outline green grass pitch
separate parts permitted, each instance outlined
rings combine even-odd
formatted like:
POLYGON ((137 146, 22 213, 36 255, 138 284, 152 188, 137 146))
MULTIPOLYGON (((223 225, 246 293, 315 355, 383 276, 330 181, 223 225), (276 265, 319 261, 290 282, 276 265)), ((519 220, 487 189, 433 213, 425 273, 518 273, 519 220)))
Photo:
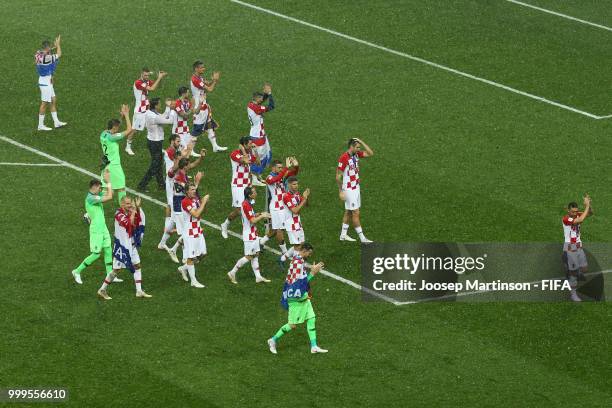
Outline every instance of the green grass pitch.
MULTIPOLYGON (((553 242, 562 240, 560 220, 565 203, 589 192, 598 213, 583 227, 585 241, 609 241, 612 214, 610 181, 611 121, 594 119, 227 1, 4 1, 0 17, 2 50, 0 134, 96 173, 100 156, 99 133, 123 102, 134 106, 131 85, 143 65, 170 72, 154 95, 168 97, 188 82, 192 60, 202 58, 209 70, 222 71, 221 82, 209 99, 222 126, 217 134, 220 143, 232 147, 249 128, 245 108, 252 91, 268 80, 273 86, 278 108, 265 119, 275 157, 297 155, 302 168, 301 185, 312 189, 312 203, 303 216, 307 237, 330 271, 359 283, 359 246, 337 241, 342 211, 334 181, 335 163, 348 138, 357 134, 375 150, 375 157, 362 161, 363 226, 367 235, 376 241, 553 242), (61 33, 64 56, 55 76, 60 118, 70 123, 67 128, 43 134, 34 132, 39 99, 32 57, 41 40, 61 33)), ((206 290, 186 287, 167 255, 155 249, 163 223, 163 208, 146 200, 147 228, 142 256, 144 288, 155 297, 147 302, 134 299, 131 277, 111 288, 112 301, 103 303, 94 296, 104 275, 101 262, 83 272, 84 286, 76 287, 69 273, 88 253, 87 230, 81 219, 89 177, 66 167, 0 167, 1 249, 0 387, 68 387, 71 399, 61 406, 90 407, 381 406, 610 406, 612 399, 610 342, 612 310, 606 303, 431 303, 397 306, 385 302, 363 303, 359 290, 321 275, 314 283, 319 344, 331 350, 327 355, 310 355, 304 327, 282 338, 277 356, 270 355, 265 342, 287 318, 278 304, 283 278, 271 252, 261 254, 262 272, 274 282, 257 288, 248 266, 239 271, 239 286, 230 285, 225 274, 243 252, 239 239, 223 240, 217 230, 206 228, 209 257, 196 268, 206 290)), ((611 114, 610 32, 500 0, 252 1, 259 6, 602 116, 611 114)), ((228 155, 211 153, 203 164, 203 191, 212 194, 206 219, 219 225, 230 208, 228 155)), ((531 0, 533 4, 608 26, 612 25, 611 9, 602 1, 531 0)), ((135 187, 149 163, 144 132, 135 139, 136 158, 122 157, 129 187, 135 187)), ((52 163, 47 159, 0 140, 0 162, 52 163)), ((165 201, 151 184, 153 198, 165 201)), ((105 206, 109 224, 113 206, 105 206)))

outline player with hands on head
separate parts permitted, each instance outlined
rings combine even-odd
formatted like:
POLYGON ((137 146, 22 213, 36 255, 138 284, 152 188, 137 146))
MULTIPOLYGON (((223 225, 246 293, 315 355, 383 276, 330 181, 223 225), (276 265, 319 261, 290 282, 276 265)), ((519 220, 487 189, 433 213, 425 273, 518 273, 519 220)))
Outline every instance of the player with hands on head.
POLYGON ((580 211, 576 202, 571 202, 568 204, 567 213, 562 219, 562 223, 564 234, 563 259, 566 266, 567 280, 570 286, 570 297, 572 301, 579 302, 582 300, 577 293, 578 280, 586 280, 585 274, 588 269, 587 257, 584 251, 581 236, 581 227, 586 218, 594 214, 591 204, 591 198, 587 193, 583 198, 584 210, 580 211))
POLYGON ((373 150, 364 142, 358 138, 351 138, 348 143, 348 149, 339 157, 336 175, 336 180, 339 190, 339 199, 344 202, 345 209, 342 221, 342 227, 340 237, 340 241, 356 241, 348 235, 349 220, 351 220, 361 242, 364 243, 371 243, 372 241, 366 238, 363 232, 360 219, 361 196, 360 195, 360 185, 359 162, 361 158, 370 157, 374 155, 373 150))

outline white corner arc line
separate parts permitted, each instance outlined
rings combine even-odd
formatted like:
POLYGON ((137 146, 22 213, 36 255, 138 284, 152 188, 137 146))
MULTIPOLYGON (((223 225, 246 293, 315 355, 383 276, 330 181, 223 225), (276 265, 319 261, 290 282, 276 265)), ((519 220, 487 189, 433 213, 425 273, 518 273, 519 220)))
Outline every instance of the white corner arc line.
POLYGON ((517 5, 533 9, 549 14, 553 15, 584 24, 605 30, 612 31, 612 27, 610 27, 578 18, 565 14, 541 7, 515 0, 505 0, 508 2, 513 3, 517 5))
MULTIPOLYGON (((47 153, 2 135, 0 135, 0 140, 38 155, 46 158, 54 162, 59 166, 63 166, 97 179, 100 179, 100 176, 85 169, 51 155, 47 153)), ((382 294, 376 292, 368 288, 363 287, 357 283, 326 270, 321 270, 320 273, 333 279, 357 289, 365 291, 371 295, 398 306, 398 301, 382 294)), ((167 204, 152 197, 129 188, 125 188, 129 192, 151 202, 159 205, 165 207, 167 204)), ((202 220, 206 226, 221 231, 221 226, 208 221, 202 220)), ((242 239, 242 235, 229 230, 228 232, 231 236, 242 239)), ((267 250, 278 255, 281 253, 277 250, 264 245, 267 250)))
POLYGON ((7 162, 0 162, 0 165, 9 166, 18 166, 39 167, 60 167, 64 165, 57 163, 27 163, 7 162))
POLYGON ((229 0, 233 3, 247 7, 312 28, 352 41, 396 55, 461 76, 493 86, 529 98, 594 119, 602 119, 607 118, 588 112, 542 97, 499 83, 483 78, 452 68, 415 56, 370 42, 311 23, 258 6, 238 0, 229 0))

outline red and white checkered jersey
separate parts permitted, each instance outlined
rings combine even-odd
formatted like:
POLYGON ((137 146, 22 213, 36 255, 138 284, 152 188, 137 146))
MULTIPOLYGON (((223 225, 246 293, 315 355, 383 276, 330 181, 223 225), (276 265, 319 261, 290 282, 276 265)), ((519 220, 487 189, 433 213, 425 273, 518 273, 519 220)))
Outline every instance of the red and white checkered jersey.
POLYGON ((296 254, 292 259, 290 264, 286 278, 286 283, 292 284, 296 281, 304 278, 308 275, 305 266, 305 261, 300 255, 296 254))
POLYGON ((193 198, 185 197, 181 203, 182 213, 184 224, 184 231, 189 237, 198 238, 203 232, 200 222, 201 217, 194 217, 191 213, 192 210, 197 210, 201 205, 201 200, 197 196, 193 198))
POLYGON ((194 116, 193 123, 194 125, 199 124, 203 124, 207 123, 211 114, 211 110, 209 106, 206 102, 201 102, 200 105, 200 111, 196 114, 194 116))
POLYGON ((565 243, 581 243, 580 229, 581 225, 579 224, 573 224, 574 220, 582 214, 581 212, 578 212, 576 216, 572 217, 569 215, 565 215, 562 220, 562 222, 564 233, 565 243))
MULTIPOLYGON (((241 161, 244 155, 240 149, 237 149, 231 152, 230 156, 232 168, 232 180, 231 185, 238 187, 247 187, 251 185, 250 168, 250 164, 245 164, 241 161)), ((256 159, 253 153, 249 151, 248 156, 249 154, 250 163, 254 163, 256 159)))
POLYGON ((360 151, 355 154, 351 155, 347 152, 343 153, 338 160, 338 169, 343 171, 343 178, 342 189, 355 190, 359 188, 359 159, 364 157, 364 152, 360 151))
POLYGON ((266 106, 260 105, 253 102, 248 103, 247 111, 248 115, 251 126, 250 132, 250 136, 260 140, 254 140, 254 143, 259 146, 264 144, 266 135, 265 133, 263 115, 268 109, 266 106))
POLYGON ((177 99, 175 109, 174 109, 177 114, 174 117, 173 129, 172 133, 180 135, 183 134, 188 134, 190 130, 189 129, 188 120, 183 118, 178 114, 188 112, 191 108, 191 103, 189 100, 181 99, 177 99))
POLYGON ((296 167, 291 169, 291 170, 285 167, 278 173, 270 173, 266 179, 266 182, 270 198, 269 207, 270 211, 275 210, 284 210, 285 207, 283 201, 283 194, 287 192, 284 182, 286 178, 298 174, 300 168, 296 167))
POLYGON ((255 201, 251 202, 248 200, 244 200, 241 207, 241 211, 243 231, 242 235, 243 241, 254 241, 258 239, 258 236, 256 224, 251 222, 255 215, 252 205, 255 201))
POLYGON ((147 111, 149 107, 148 92, 148 88, 153 85, 153 81, 147 80, 137 79, 133 85, 133 89, 135 101, 134 113, 143 113, 147 111))
POLYGON ((205 82, 204 78, 194 74, 191 78, 190 89, 191 87, 191 93, 193 96, 196 105, 202 102, 206 103, 206 95, 205 82))
POLYGON ((293 231, 298 231, 302 229, 300 214, 294 214, 290 209, 296 207, 302 202, 302 197, 299 192, 292 193, 294 192, 289 191, 283 195, 283 202, 286 206, 285 210, 286 212, 285 225, 285 229, 293 231))

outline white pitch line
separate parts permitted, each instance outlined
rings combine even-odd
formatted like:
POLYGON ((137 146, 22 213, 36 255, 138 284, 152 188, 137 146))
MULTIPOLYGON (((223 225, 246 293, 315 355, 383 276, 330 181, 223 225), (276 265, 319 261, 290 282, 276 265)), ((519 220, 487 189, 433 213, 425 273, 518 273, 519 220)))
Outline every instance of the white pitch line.
POLYGON ((57 167, 62 166, 62 164, 54 163, 24 163, 4 162, 0 162, 0 165, 13 166, 23 166, 44 167, 57 167))
POLYGON ((527 7, 553 15, 584 24, 605 30, 612 31, 612 27, 610 27, 600 24, 595 23, 585 20, 571 16, 548 9, 519 1, 513 0, 505 0, 515 4, 521 6, 527 7))
MULTIPOLYGON (((51 155, 47 153, 2 135, 0 135, 0 140, 46 158, 57 163, 58 166, 64 166, 72 169, 76 171, 94 178, 100 179, 100 175, 91 172, 85 169, 51 155)), ((397 305, 398 301, 368 288, 363 287, 357 283, 326 270, 321 270, 320 273, 333 279, 350 286, 368 293, 371 295, 391 303, 397 305)), ((129 188, 125 188, 129 192, 153 203, 165 207, 166 203, 147 195, 129 188)), ((221 226, 208 221, 202 220, 204 224, 209 227, 221 231, 221 226)), ((242 240, 242 235, 229 230, 228 233, 232 236, 242 240)), ((278 250, 271 248, 266 245, 264 248, 273 253, 280 255, 278 250)))
POLYGON ((229 0, 232 2, 247 7, 312 28, 352 41, 396 55, 430 66, 461 76, 493 86, 526 97, 563 109, 597 120, 606 118, 609 116, 600 116, 539 96, 499 83, 483 78, 415 56, 370 42, 314 24, 289 16, 264 8, 238 0, 229 0))
MULTIPOLYGON (((412 301, 398 301, 396 305, 403 305, 420 303, 430 301, 442 300, 457 297, 473 295, 494 292, 499 292, 499 290, 476 290, 478 291, 461 292, 435 297, 420 299, 412 301)), ((565 280, 565 277, 559 277, 555 278, 547 278, 525 283, 521 282, 523 284, 527 284, 532 285, 538 283, 540 283, 544 280, 553 280, 551 281, 565 280)), ((608 269, 610 270, 606 270, 595 272, 584 273, 585 277, 596 275, 611 273, 612 269, 608 269)))

